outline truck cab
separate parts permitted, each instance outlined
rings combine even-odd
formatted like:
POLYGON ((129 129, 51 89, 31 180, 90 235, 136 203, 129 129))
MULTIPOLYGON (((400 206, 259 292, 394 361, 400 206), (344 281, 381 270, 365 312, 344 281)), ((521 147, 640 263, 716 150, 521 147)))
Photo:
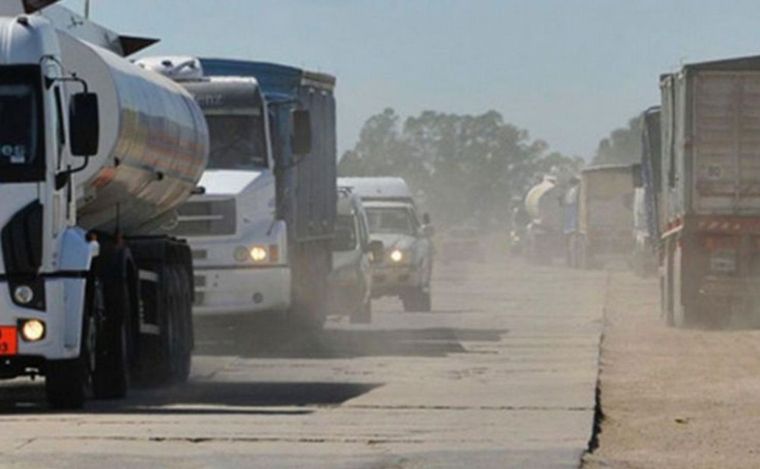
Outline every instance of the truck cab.
POLYGON ((163 74, 177 81, 191 93, 201 108, 209 128, 210 140, 209 162, 198 184, 195 194, 177 209, 176 217, 164 226, 163 230, 173 235, 187 237, 191 242, 195 271, 195 292, 194 315, 247 313, 288 308, 290 296, 290 283, 287 258, 287 236, 285 222, 276 219, 274 162, 271 147, 269 109, 258 82, 252 77, 205 77, 199 60, 191 57, 145 58, 137 63, 141 66, 163 74))
POLYGON ((431 310, 431 282, 433 263, 432 227, 428 216, 419 217, 411 192, 403 178, 338 178, 339 186, 348 187, 361 198, 367 212, 371 239, 382 242, 385 252, 382 260, 376 265, 372 291, 373 297, 394 296, 401 298, 405 310, 426 312, 431 310))
POLYGON ((332 242, 334 233, 336 193, 335 172, 336 164, 333 77, 277 64, 231 60, 188 57, 159 57, 140 60, 138 64, 175 80, 193 94, 209 124, 211 139, 210 163, 197 188, 196 195, 178 209, 174 225, 165 227, 171 234, 187 236, 192 245, 196 272, 195 315, 252 314, 267 311, 288 312, 288 316, 300 325, 321 325, 328 311, 329 276, 332 269, 332 242))

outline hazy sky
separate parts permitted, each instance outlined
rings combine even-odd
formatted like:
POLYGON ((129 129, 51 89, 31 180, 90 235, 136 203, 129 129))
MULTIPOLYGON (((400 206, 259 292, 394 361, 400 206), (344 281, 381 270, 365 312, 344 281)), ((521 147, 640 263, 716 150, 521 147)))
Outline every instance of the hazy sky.
MULTIPOLYGON (((163 38, 161 44, 149 50, 151 54, 173 53, 276 61, 328 72, 337 76, 339 151, 352 147, 365 118, 390 106, 404 116, 428 109, 458 113, 479 113, 492 108, 502 113, 507 121, 529 130, 533 137, 545 139, 554 150, 586 157, 592 155, 600 138, 658 100, 658 74, 674 69, 684 62, 760 53, 760 0, 743 0, 383 0, 92 0, 93 19, 118 31, 163 38)), ((64 0, 64 4, 81 12, 82 0, 64 0)))

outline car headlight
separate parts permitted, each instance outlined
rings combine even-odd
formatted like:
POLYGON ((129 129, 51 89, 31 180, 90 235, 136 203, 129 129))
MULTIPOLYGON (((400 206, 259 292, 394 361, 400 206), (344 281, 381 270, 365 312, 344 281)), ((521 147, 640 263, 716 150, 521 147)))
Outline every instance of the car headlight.
POLYGON ((402 250, 398 249, 393 249, 395 250, 392 250, 389 256, 390 260, 394 263, 400 263, 405 260, 406 256, 404 252, 402 250))

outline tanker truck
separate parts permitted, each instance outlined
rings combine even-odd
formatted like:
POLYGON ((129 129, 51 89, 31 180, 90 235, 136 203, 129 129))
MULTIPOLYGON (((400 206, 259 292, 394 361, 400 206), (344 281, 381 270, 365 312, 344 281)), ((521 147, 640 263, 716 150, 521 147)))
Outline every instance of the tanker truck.
POLYGON ((211 149, 209 164, 199 183, 198 192, 177 209, 177 218, 166 227, 171 235, 187 237, 192 247, 196 269, 195 314, 204 316, 255 315, 275 311, 274 317, 287 317, 294 327, 321 327, 327 313, 330 274, 332 270, 332 244, 336 214, 336 141, 334 77, 278 64, 235 60, 175 56, 140 59, 136 64, 170 77, 187 89, 201 106, 210 129, 211 149))
POLYGON ((47 400, 53 408, 79 408, 89 398, 123 398, 133 377, 160 383, 186 380, 190 371, 193 336, 191 311, 193 282, 191 250, 184 241, 167 236, 148 235, 192 193, 208 161, 208 130, 200 109, 190 94, 167 78, 141 69, 120 56, 60 31, 45 17, 31 13, 50 2, 2 2, 0 12, 0 199, 0 379, 44 375, 47 400))
POLYGON ((562 230, 563 216, 562 205, 564 192, 562 186, 558 183, 557 176, 547 175, 537 184, 527 192, 524 202, 526 211, 531 220, 526 227, 527 249, 527 256, 535 262, 542 264, 549 263, 556 257, 564 254, 564 238, 562 230))

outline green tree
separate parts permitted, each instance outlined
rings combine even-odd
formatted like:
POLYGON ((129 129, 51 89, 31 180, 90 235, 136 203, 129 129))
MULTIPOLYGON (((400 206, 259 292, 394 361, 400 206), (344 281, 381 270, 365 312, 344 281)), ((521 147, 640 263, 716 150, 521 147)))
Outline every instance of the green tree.
POLYGON ((547 154, 548 145, 540 140, 531 140, 528 132, 505 122, 499 112, 491 111, 478 115, 460 115, 426 111, 403 122, 392 109, 387 109, 380 114, 370 117, 364 126, 354 149, 345 153, 339 165, 340 174, 346 176, 400 176, 405 178, 426 207, 440 224, 448 225, 475 222, 485 226, 494 220, 507 220, 514 200, 519 200, 536 179, 538 173, 560 168, 577 168, 581 160, 564 157, 557 153, 547 154))
POLYGON ((610 136, 601 140, 598 147, 596 154, 593 160, 593 164, 631 164, 639 161, 641 157, 641 120, 638 116, 629 120, 627 127, 615 129, 611 132, 610 136))

